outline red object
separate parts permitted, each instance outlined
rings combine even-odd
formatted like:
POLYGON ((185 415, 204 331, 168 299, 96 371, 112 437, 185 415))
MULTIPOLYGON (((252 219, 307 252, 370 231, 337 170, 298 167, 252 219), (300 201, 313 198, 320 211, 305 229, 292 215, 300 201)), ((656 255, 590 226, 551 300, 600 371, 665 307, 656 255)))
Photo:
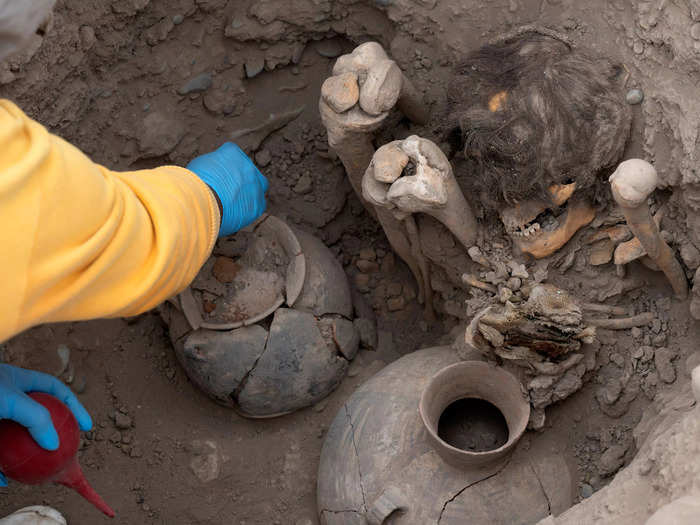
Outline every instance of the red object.
POLYGON ((86 480, 77 460, 77 455, 80 439, 80 431, 77 421, 68 407, 55 397, 47 394, 35 392, 27 395, 48 409, 59 438, 59 448, 55 451, 49 451, 42 448, 35 442, 26 428, 10 420, 0 420, 0 470, 8 477, 16 481, 27 484, 39 484, 50 481, 61 484, 73 489, 110 518, 115 516, 114 512, 91 487, 86 480))

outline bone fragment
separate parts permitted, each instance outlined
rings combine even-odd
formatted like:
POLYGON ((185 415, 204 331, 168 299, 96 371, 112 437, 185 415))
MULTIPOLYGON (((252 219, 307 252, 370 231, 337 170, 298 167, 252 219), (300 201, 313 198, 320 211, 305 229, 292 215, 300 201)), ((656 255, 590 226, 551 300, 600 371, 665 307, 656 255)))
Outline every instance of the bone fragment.
POLYGON ((656 187, 658 179, 656 171, 652 165, 640 159, 632 159, 622 162, 610 178, 613 197, 624 213, 629 227, 642 244, 648 254, 665 274, 669 280, 678 298, 686 299, 688 295, 688 283, 684 272, 674 253, 661 236, 659 230, 652 217, 647 201, 648 196, 653 192, 656 187))
POLYGON ((432 142, 416 136, 411 136, 402 141, 395 141, 380 148, 375 155, 375 159, 363 177, 363 194, 367 200, 381 206, 394 207, 407 214, 421 212, 432 216, 444 224, 467 250, 473 246, 476 239, 477 225, 474 214, 455 179, 449 161, 438 147, 432 142), (401 174, 409 160, 415 165, 415 174, 401 177, 401 174))
POLYGON ((461 276, 462 282, 468 285, 497 295, 498 291, 496 287, 490 284, 482 282, 474 276, 466 273, 461 276))
POLYGON ((621 307, 595 303, 582 303, 581 306, 583 310, 588 311, 607 314, 614 315, 622 316, 628 314, 627 309, 621 307))
POLYGON ((272 112, 263 123, 255 127, 239 130, 234 132, 229 135, 230 140, 236 143, 244 152, 249 153, 257 150, 265 139, 272 133, 280 129, 298 117, 306 107, 302 106, 294 110, 278 114, 272 112))
POLYGON ((484 256, 478 246, 473 246, 468 249, 468 254, 472 260, 483 267, 491 269, 491 264, 489 260, 484 256))
POLYGON ((600 328, 612 330, 622 330, 637 327, 645 326, 651 323, 655 318, 654 314, 650 312, 646 312, 631 317, 614 319, 586 319, 586 324, 600 328))

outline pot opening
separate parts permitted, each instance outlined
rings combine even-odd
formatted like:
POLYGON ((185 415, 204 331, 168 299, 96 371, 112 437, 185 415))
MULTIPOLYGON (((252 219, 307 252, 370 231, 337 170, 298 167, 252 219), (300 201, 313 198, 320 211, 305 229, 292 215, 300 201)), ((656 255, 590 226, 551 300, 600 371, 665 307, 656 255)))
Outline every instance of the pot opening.
POLYGON ((508 424, 502 412, 493 404, 485 400, 476 398, 464 398, 453 402, 447 406, 440 416, 438 424, 438 436, 448 444, 458 449, 470 452, 486 452, 500 448, 508 442, 509 436, 508 424))

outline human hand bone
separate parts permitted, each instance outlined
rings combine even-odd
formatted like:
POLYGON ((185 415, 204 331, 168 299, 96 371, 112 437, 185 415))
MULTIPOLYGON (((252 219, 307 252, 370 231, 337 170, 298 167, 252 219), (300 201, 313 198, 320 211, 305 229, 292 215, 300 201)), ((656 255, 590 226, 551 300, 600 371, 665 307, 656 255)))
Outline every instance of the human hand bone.
POLYGON ((373 204, 394 210, 399 216, 419 212, 429 214, 444 224, 467 249, 474 244, 477 230, 476 219, 455 178, 449 161, 438 147, 432 142, 414 135, 402 141, 395 141, 378 149, 363 178, 362 184, 364 197, 373 204), (409 164, 416 169, 414 174, 403 174, 409 164))

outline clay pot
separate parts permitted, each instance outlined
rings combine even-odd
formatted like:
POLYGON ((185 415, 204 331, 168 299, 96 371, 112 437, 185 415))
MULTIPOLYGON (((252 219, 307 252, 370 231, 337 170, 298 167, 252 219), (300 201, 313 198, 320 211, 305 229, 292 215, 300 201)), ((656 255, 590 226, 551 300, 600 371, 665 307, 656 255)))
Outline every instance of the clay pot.
MULTIPOLYGON (((498 405, 510 426, 510 436, 502 454, 510 455, 508 461, 494 461, 459 469, 443 459, 418 410, 421 399, 427 388, 425 412, 430 420, 452 396, 442 396, 436 386, 441 376, 435 374, 457 363, 449 374, 464 370, 456 353, 450 346, 419 350, 407 355, 387 366, 355 391, 338 413, 329 428, 320 459, 317 489, 317 502, 322 525, 422 525, 439 523, 443 525, 502 525, 536 523, 551 512, 557 514, 571 506, 574 488, 568 468, 561 455, 551 453, 551 447, 527 446, 517 441, 523 420, 527 421, 526 411, 517 399, 519 392, 509 387, 502 392, 497 383, 477 391, 466 388, 453 389, 456 396, 480 395, 498 405)), ((490 378, 499 381, 504 378, 484 364, 490 378)), ((465 365, 471 371, 478 370, 473 362, 465 365)))
POLYGON ((466 361, 451 365, 441 370, 430 380, 421 397, 419 408, 420 415, 428 433, 428 438, 439 455, 448 463, 456 467, 466 469, 479 467, 502 460, 508 456, 525 431, 529 420, 530 406, 517 379, 507 371, 487 363, 476 361, 466 361), (441 416, 448 406, 459 399, 477 399, 487 401, 493 405, 504 415, 508 428, 508 439, 505 444, 492 450, 480 452, 474 452, 454 447, 442 439, 438 434, 438 424, 441 416))
MULTIPOLYGON (((286 251, 289 260, 283 297, 278 300, 268 293, 269 304, 260 301, 250 308, 240 309, 254 314, 235 323, 206 322, 201 299, 190 291, 181 294, 177 305, 168 303, 160 311, 168 326, 177 358, 191 381, 218 403, 233 408, 245 417, 256 418, 276 417, 318 403, 338 386, 359 348, 359 336, 352 322, 353 307, 349 284, 343 268, 329 250, 313 236, 292 229, 278 218, 269 216, 256 227, 255 233, 273 240, 286 251)), ((246 283, 245 287, 256 291, 256 282, 246 283)), ((224 288, 217 281, 209 284, 205 286, 224 288)), ((259 298, 250 294, 254 301, 259 298)))

